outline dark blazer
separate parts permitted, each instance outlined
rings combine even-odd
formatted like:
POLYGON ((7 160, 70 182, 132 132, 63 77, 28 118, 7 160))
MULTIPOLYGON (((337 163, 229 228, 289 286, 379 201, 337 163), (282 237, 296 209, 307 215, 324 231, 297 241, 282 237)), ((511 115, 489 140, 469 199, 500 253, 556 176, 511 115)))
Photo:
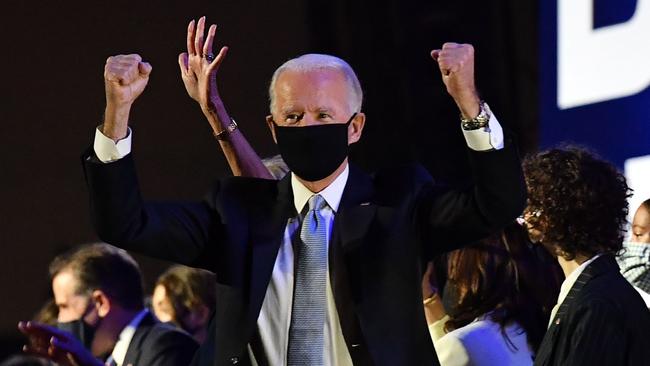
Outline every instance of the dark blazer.
POLYGON ((170 325, 161 323, 156 320, 152 314, 148 313, 139 324, 129 345, 123 365, 144 366, 175 366, 188 365, 191 361, 199 345, 190 335, 170 325))
MULTIPOLYGON (((436 254, 451 250, 500 229, 521 213, 525 203, 525 188, 518 155, 513 145, 507 145, 505 149, 487 152, 468 152, 475 185, 463 190, 450 190, 434 182, 425 170, 418 166, 403 167, 370 176, 351 166, 349 176, 335 220, 330 243, 330 277, 344 337, 355 365, 434 365, 438 364, 423 312, 421 286, 424 263, 436 254)), ((208 365, 249 364, 247 344, 256 345, 256 324, 288 218, 298 216, 293 204, 290 176, 280 181, 235 177, 218 181, 205 201, 200 203, 144 203, 141 197, 131 155, 110 164, 97 163, 91 150, 83 158, 90 195, 93 222, 100 237, 111 244, 160 258, 208 269, 217 274, 217 308, 212 324, 211 340, 198 353, 193 364, 208 365)))
POLYGON ((569 366, 605 365, 628 366, 650 365, 650 313, 638 293, 619 272, 619 267, 612 255, 603 255, 595 260, 585 268, 559 308, 555 317, 541 344, 534 364, 538 366, 560 365, 569 366))

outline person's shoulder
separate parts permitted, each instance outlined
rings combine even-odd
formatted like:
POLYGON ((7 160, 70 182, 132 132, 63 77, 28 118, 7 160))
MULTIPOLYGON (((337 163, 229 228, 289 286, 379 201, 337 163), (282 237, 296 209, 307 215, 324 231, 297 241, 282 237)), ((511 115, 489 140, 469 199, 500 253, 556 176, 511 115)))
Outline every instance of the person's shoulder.
POLYGON ((621 306, 629 305, 629 300, 633 298, 639 298, 640 296, 634 288, 618 270, 607 272, 592 278, 587 282, 577 296, 577 300, 584 304, 588 304, 592 302, 596 301, 600 304, 613 306, 617 308, 621 306))
POLYGON ((456 342, 460 343, 474 364, 482 365, 497 360, 506 364, 532 364, 532 351, 527 342, 527 336, 522 327, 515 323, 506 326, 504 333, 499 324, 483 317, 465 326, 448 333, 445 337, 454 338, 456 342))
POLYGON ((152 346, 158 344, 177 344, 178 346, 189 347, 198 347, 197 343, 191 335, 184 331, 170 324, 157 322, 152 325, 143 344, 148 344, 152 346))
POLYGON ((641 296, 627 280, 618 272, 610 272, 591 279, 576 296, 568 311, 572 321, 576 322, 605 323, 612 327, 623 328, 627 325, 640 324, 644 326, 650 326, 650 314, 641 296))
POLYGON ((141 341, 136 344, 135 352, 139 355, 138 360, 144 364, 159 365, 164 365, 189 364, 200 345, 187 333, 169 324, 156 322, 138 329, 144 333, 141 341))
POLYGON ((466 342, 476 338, 479 339, 490 338, 501 333, 500 330, 499 325, 487 319, 480 319, 470 323, 465 326, 454 330, 447 334, 466 342))

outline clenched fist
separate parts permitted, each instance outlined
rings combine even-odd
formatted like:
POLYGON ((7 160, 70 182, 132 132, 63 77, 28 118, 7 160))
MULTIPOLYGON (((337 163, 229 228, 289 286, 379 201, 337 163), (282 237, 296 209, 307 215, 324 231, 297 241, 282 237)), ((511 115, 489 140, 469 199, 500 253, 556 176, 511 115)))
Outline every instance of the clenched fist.
POLYGON ((152 68, 150 64, 142 61, 142 58, 136 54, 130 54, 128 55, 120 55, 109 57, 106 62, 104 73, 106 99, 108 105, 120 106, 131 105, 135 100, 143 91, 147 85, 152 68))
POLYGON ((441 49, 433 50, 431 53, 432 58, 437 61, 442 75, 442 78, 448 92, 452 97, 458 106, 465 118, 475 118, 479 113, 480 109, 479 105, 480 101, 475 85, 474 72, 474 49, 472 45, 468 44, 445 43, 441 49))
POLYGON ((102 128, 103 134, 117 142, 127 136, 128 130, 128 120, 131 106, 143 91, 147 85, 152 68, 150 64, 142 61, 142 58, 136 54, 120 55, 109 57, 106 62, 104 73, 106 101, 105 119, 102 128))

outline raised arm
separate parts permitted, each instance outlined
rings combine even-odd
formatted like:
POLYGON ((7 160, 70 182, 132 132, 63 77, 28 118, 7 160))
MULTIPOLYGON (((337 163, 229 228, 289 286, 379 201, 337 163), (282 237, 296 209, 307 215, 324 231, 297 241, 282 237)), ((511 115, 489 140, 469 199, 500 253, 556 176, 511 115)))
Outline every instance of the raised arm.
POLYGON ((457 122, 462 131, 468 146, 469 161, 474 185, 465 189, 450 190, 434 189, 422 196, 418 222, 425 226, 426 243, 435 243, 436 248, 430 247, 429 255, 455 249, 469 242, 480 239, 502 228, 522 213, 526 200, 526 192, 520 160, 514 142, 506 138, 498 121, 485 103, 481 102, 474 82, 474 48, 468 44, 445 43, 442 48, 431 52, 432 58, 437 61, 445 87, 459 108, 461 120, 457 122))
POLYGON ((148 82, 152 68, 150 64, 142 61, 141 55, 136 54, 131 54, 127 55, 118 55, 109 57, 106 62, 104 71, 106 103, 104 124, 100 128, 103 134, 117 143, 127 137, 129 116, 132 105, 144 90, 148 82))
POLYGON ((217 27, 214 23, 208 28, 207 36, 205 36, 205 17, 201 17, 197 23, 193 20, 189 23, 187 31, 187 51, 179 55, 179 63, 182 79, 189 96, 199 104, 213 131, 214 135, 218 141, 232 171, 234 175, 269 179, 273 178, 255 151, 238 128, 236 123, 228 114, 219 94, 217 86, 217 72, 228 51, 227 47, 223 46, 215 57, 212 52, 217 27))
POLYGON ((103 240, 119 247, 163 259, 206 268, 215 271, 215 263, 201 263, 206 250, 216 250, 224 232, 217 214, 210 203, 146 203, 142 200, 131 152, 129 127, 129 113, 132 105, 147 85, 151 66, 137 54, 112 56, 108 58, 105 67, 106 115, 104 123, 96 130, 94 146, 82 156, 84 171, 90 197, 92 220, 99 237, 103 240), (208 241, 213 245, 206 249, 208 241))

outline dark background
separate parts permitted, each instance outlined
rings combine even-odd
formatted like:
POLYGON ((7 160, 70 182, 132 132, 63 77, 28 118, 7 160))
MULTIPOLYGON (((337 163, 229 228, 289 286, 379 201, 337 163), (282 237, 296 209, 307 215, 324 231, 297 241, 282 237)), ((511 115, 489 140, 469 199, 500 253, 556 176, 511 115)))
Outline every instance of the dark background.
MULTIPOLYGON (((428 54, 447 40, 475 44, 478 86, 503 126, 517 134, 522 153, 537 148, 537 1, 503 0, 468 1, 356 0, 251 2, 247 1, 142 2, 124 1, 99 2, 85 1, 43 2, 4 0, 0 14, 3 76, 0 98, 0 180, 3 208, 0 212, 0 357, 19 350, 20 338, 14 326, 20 319, 29 319, 50 295, 47 266, 54 256, 67 248, 96 239, 88 217, 88 202, 80 164, 80 154, 92 141, 95 127, 101 123, 104 104, 102 67, 108 55, 137 52, 154 67, 148 88, 138 101, 131 117, 134 134, 134 149, 144 195, 149 198, 200 199, 213 180, 231 173, 197 105, 186 94, 178 71, 177 54, 183 51, 187 22, 204 14, 219 25, 216 42, 231 47, 219 74, 220 91, 230 111, 261 157, 277 153, 263 120, 268 110, 267 85, 273 70, 287 59, 309 52, 330 53, 346 59, 357 72, 365 92, 366 127, 363 139, 353 150, 352 161, 370 170, 395 162, 419 160, 435 175, 454 183, 467 183, 464 143, 455 106, 445 91, 436 65, 428 54)), ((169 264, 138 256, 149 291, 157 274, 169 264)))

